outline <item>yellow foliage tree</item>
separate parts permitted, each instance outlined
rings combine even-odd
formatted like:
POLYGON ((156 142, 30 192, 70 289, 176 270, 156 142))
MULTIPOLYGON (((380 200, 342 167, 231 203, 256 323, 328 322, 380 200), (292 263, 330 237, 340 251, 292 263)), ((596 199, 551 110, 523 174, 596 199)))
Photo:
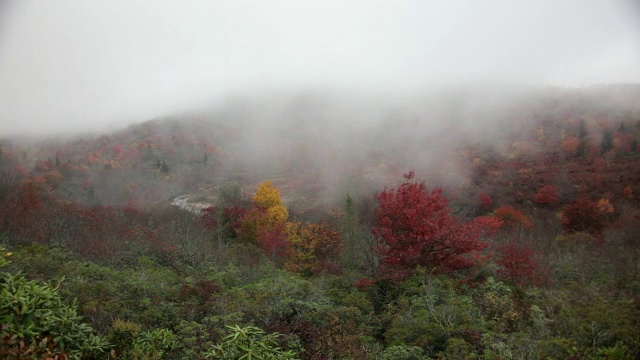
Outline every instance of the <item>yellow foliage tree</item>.
POLYGON ((288 210, 282 203, 279 190, 268 180, 260 184, 252 198, 254 206, 244 218, 238 236, 245 241, 260 243, 260 235, 265 233, 272 232, 285 225, 288 215, 288 210))
POLYGON ((260 209, 264 210, 269 223, 284 223, 288 217, 288 212, 286 208, 282 203, 279 190, 270 183, 269 179, 260 184, 252 199, 255 205, 260 209))

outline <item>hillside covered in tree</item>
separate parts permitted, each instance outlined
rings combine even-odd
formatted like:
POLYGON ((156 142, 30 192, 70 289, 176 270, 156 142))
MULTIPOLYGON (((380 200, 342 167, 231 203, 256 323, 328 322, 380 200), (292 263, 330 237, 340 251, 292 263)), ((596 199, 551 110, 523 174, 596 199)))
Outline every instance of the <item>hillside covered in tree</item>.
POLYGON ((629 84, 575 88, 527 88, 459 89, 416 96, 347 95, 322 93, 232 98, 217 106, 136 124, 110 133, 34 139, 0 139, 0 310, 0 358, 236 359, 248 353, 270 359, 634 359, 640 355, 640 86, 629 84))

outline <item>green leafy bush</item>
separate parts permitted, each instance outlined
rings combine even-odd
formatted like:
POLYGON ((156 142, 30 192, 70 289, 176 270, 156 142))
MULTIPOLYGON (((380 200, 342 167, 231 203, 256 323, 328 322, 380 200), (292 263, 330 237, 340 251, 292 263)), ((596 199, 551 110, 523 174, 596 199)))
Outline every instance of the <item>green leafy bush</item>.
POLYGON ((237 360, 244 359, 249 360, 253 359, 274 360, 291 360, 296 359, 296 355, 293 351, 280 349, 278 342, 279 333, 274 333, 266 335, 263 330, 256 327, 250 326, 242 328, 237 325, 225 327, 229 330, 229 334, 223 339, 223 342, 212 347, 206 354, 206 358, 210 359, 231 360, 237 360))
POLYGON ((75 304, 68 304, 58 293, 57 288, 49 285, 26 279, 22 274, 1 273, 0 278, 0 322, 2 326, 0 333, 0 357, 6 358, 39 359, 46 356, 54 358, 63 354, 70 358, 85 359, 95 358, 100 356, 104 357, 110 346, 106 340, 93 334, 93 329, 88 325, 81 322, 75 304))
POLYGON ((141 333, 133 342, 133 348, 134 358, 136 359, 157 360, 164 359, 166 354, 178 345, 174 339, 175 337, 171 330, 163 329, 157 329, 150 331, 141 333))

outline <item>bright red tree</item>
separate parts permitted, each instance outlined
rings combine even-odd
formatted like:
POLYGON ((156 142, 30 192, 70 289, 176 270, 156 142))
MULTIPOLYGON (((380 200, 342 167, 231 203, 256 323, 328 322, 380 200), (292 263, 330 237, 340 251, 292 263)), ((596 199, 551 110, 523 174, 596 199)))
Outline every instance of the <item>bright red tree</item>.
POLYGON ((290 252, 290 244, 287 240, 287 236, 285 231, 285 224, 275 226, 259 228, 258 231, 259 244, 262 250, 273 260, 281 260, 287 258, 290 252))
POLYGON ((203 209, 201 215, 200 220, 203 226, 208 230, 212 230, 218 227, 218 210, 216 207, 210 206, 203 209))
POLYGON ((585 198, 578 198, 562 209, 562 227, 566 233, 586 232, 596 236, 601 235, 605 225, 605 218, 598 208, 597 203, 592 202, 585 198))
POLYGON ((245 216, 247 216, 248 210, 236 205, 234 205, 223 209, 223 215, 226 220, 229 224, 233 233, 233 237, 238 237, 242 226, 242 221, 245 216))
POLYGON ((411 172, 404 176, 406 181, 396 189, 386 189, 375 196, 381 206, 375 211, 377 226, 372 229, 373 234, 379 237, 381 245, 379 250, 382 264, 392 270, 396 276, 408 276, 416 266, 422 266, 443 273, 470 268, 475 265, 479 252, 488 246, 479 239, 485 228, 478 222, 462 222, 452 216, 447 206, 447 200, 439 189, 429 191, 424 183, 411 181, 415 173, 411 172))
POLYGON ((540 266, 532 249, 526 246, 518 246, 511 242, 510 244, 499 247, 498 250, 500 257, 495 263, 501 267, 497 271, 497 275, 501 278, 507 281, 520 286, 529 285, 540 285, 543 281, 543 277, 540 271, 540 266))
POLYGON ((486 211, 487 210, 491 209, 491 208, 493 204, 494 203, 489 194, 485 192, 481 192, 478 196, 478 205, 481 209, 486 211))
POLYGON ((535 202, 539 204, 544 204, 551 205, 556 203, 559 201, 557 189, 552 185, 546 185, 539 190, 536 195, 535 202))

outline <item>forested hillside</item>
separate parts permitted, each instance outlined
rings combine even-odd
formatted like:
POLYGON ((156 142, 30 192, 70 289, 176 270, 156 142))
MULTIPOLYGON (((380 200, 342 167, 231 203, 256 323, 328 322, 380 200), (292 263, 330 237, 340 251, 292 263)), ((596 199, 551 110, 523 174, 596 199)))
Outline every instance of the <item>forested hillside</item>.
POLYGON ((111 133, 61 138, 0 140, 0 357, 44 359, 238 359, 247 354, 266 359, 640 359, 640 85, 613 85, 578 88, 511 89, 496 92, 470 91, 381 101, 341 100, 326 94, 234 99, 212 109, 143 122, 111 133))

